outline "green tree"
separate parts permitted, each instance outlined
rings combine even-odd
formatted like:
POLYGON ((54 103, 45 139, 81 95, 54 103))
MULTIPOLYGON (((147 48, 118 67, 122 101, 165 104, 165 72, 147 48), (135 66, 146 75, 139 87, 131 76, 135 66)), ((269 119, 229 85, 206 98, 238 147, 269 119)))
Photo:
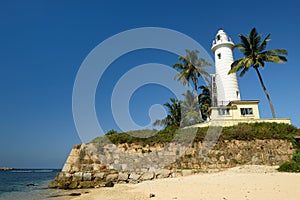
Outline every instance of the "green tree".
POLYGON ((284 55, 287 55, 287 51, 284 49, 265 50, 267 45, 270 40, 270 34, 268 34, 266 38, 262 41, 261 39, 261 35, 258 34, 255 28, 253 28, 250 33, 250 35, 244 35, 240 34, 241 43, 234 46, 237 48, 243 53, 244 57, 234 61, 231 66, 229 73, 234 73, 240 71, 240 77, 242 77, 250 68, 254 68, 259 78, 261 85, 266 96, 268 100, 271 110, 273 118, 276 118, 274 107, 269 94, 266 88, 259 70, 259 67, 264 67, 266 62, 285 63, 287 60, 284 55))
MULTIPOLYGON (((186 56, 179 56, 179 58, 178 59, 182 62, 176 63, 172 67, 179 71, 178 74, 175 75, 174 79, 181 82, 185 87, 185 85, 189 85, 190 81, 193 83, 194 90, 196 91, 198 98, 198 81, 199 77, 201 77, 207 80, 209 80, 209 74, 206 69, 205 67, 207 66, 211 66, 211 63, 207 62, 205 59, 197 57, 199 52, 197 50, 193 50, 193 51, 186 50, 186 56)), ((199 112, 200 116, 200 119, 202 119, 201 112, 199 112)))
POLYGON ((199 112, 199 105, 197 97, 189 90, 185 93, 181 95, 185 96, 183 101, 181 101, 182 117, 182 125, 180 126, 187 126, 199 123, 200 119, 199 112))
POLYGON ((179 128, 180 127, 181 117, 181 106, 179 101, 173 98, 171 98, 171 103, 165 103, 164 105, 168 110, 168 114, 164 119, 160 120, 156 120, 153 124, 155 126, 162 126, 179 128))
POLYGON ((203 120, 207 120, 208 116, 208 111, 211 106, 211 93, 209 87, 210 86, 201 86, 199 87, 202 91, 198 98, 199 99, 199 103, 202 116, 203 120))

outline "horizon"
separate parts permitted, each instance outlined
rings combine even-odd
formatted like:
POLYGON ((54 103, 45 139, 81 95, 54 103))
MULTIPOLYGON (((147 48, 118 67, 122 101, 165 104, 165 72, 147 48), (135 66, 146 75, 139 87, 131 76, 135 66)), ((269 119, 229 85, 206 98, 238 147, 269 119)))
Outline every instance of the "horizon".
MULTIPOLYGON (((300 28, 296 26, 300 15, 297 9, 300 3, 289 1, 281 5, 267 1, 262 2, 255 0, 264 10, 254 15, 244 13, 244 3, 236 1, 218 6, 221 1, 207 2, 190 1, 186 3, 179 1, 161 1, 142 2, 138 1, 122 2, 113 1, 107 2, 91 2, 87 3, 76 1, 52 2, 31 0, 26 2, 18 1, 0 3, 0 19, 2 36, 0 49, 1 61, 1 114, 0 167, 10 167, 26 169, 61 169, 69 153, 74 145, 82 143, 74 123, 72 108, 72 98, 75 79, 80 67, 91 51, 108 38, 124 31, 142 27, 162 27, 180 32, 199 42, 212 58, 211 45, 218 30, 221 26, 236 45, 239 41, 238 34, 248 34, 254 26, 265 38, 269 32, 272 38, 266 49, 285 48, 288 52, 288 62, 284 64, 266 63, 265 69, 261 70, 264 81, 269 92, 278 118, 290 118, 293 125, 300 128, 300 114, 297 101, 300 96, 297 92, 297 83, 288 83, 297 80, 300 62, 298 58, 298 44, 297 37, 300 33, 300 28), (270 22, 264 20, 269 16, 277 16, 280 12, 280 18, 270 22), (187 10, 190 10, 189 15, 183 13, 187 10)), ((121 130, 115 121, 110 105, 114 87, 123 75, 137 66, 149 63, 158 63, 168 66, 178 62, 177 55, 165 51, 153 49, 143 49, 130 52, 121 56, 108 67, 98 84, 95 97, 97 118, 104 132, 111 130, 121 130)), ((169 89, 156 84, 147 84, 135 91, 131 97, 129 107, 131 116, 138 125, 145 126, 151 122, 149 110, 153 104, 166 104, 174 95, 169 89)), ((261 118, 271 118, 270 108, 254 70, 250 70, 244 77, 238 79, 242 99, 258 99, 261 118)), ((235 49, 233 52, 234 60, 243 56, 235 49)))

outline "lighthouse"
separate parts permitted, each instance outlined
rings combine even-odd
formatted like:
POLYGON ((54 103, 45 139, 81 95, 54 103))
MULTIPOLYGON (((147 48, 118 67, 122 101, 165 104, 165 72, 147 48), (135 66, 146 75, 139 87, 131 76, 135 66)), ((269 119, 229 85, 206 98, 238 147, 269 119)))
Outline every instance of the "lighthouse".
POLYGON ((211 50, 214 54, 215 60, 215 74, 212 78, 212 83, 214 90, 215 96, 213 97, 215 106, 226 106, 229 102, 234 101, 240 101, 240 93, 237 78, 235 73, 228 74, 231 68, 231 64, 233 63, 233 55, 232 51, 234 47, 234 44, 226 33, 221 29, 220 29, 217 34, 214 41, 213 41, 211 50))

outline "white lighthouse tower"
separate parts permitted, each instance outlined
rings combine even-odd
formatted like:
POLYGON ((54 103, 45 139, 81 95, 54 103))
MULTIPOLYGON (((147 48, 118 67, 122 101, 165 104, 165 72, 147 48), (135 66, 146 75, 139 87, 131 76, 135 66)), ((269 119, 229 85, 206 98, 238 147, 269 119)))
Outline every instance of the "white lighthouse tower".
POLYGON ((217 34, 213 42, 211 50, 214 54, 215 58, 215 76, 213 76, 213 85, 215 81, 216 89, 216 102, 215 101, 216 106, 223 106, 227 105, 230 101, 240 101, 240 93, 237 78, 235 73, 231 74, 228 74, 231 68, 231 64, 233 63, 233 55, 232 51, 234 47, 234 44, 225 32, 221 28, 217 34))

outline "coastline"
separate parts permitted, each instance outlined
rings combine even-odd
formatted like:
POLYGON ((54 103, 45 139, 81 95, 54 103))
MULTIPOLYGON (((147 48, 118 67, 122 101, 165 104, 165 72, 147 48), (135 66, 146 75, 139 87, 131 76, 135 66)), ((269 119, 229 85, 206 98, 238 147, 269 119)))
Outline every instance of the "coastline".
POLYGON ((300 174, 294 173, 283 173, 276 170, 277 166, 269 166, 245 165, 244 166, 234 167, 221 172, 211 173, 203 173, 189 176, 163 179, 158 179, 150 181, 146 181, 138 184, 117 184, 112 188, 106 188, 90 189, 89 193, 80 195, 71 199, 78 200, 109 199, 114 200, 120 199, 127 200, 142 200, 149 199, 151 194, 155 195, 150 198, 156 200, 177 199, 179 200, 184 199, 194 200, 227 199, 233 200, 250 199, 268 199, 279 200, 283 199, 296 200, 300 195, 300 190, 296 187, 300 185, 300 174))

